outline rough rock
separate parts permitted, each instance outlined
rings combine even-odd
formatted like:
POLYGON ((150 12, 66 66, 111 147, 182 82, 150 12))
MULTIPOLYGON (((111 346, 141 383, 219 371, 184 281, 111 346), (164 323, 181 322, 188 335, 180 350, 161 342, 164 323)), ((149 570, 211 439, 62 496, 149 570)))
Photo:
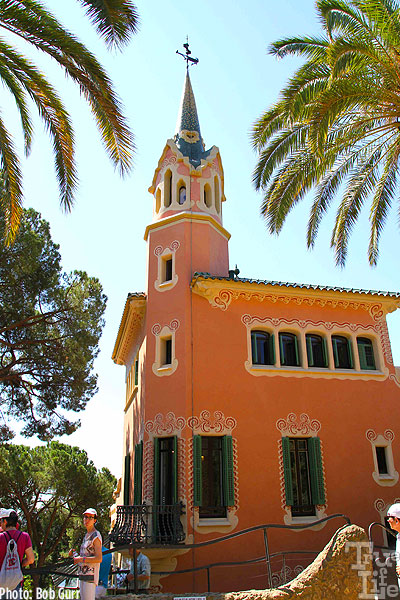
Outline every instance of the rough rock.
POLYGON ((287 584, 276 589, 258 590, 250 590, 238 592, 220 593, 197 593, 177 594, 163 593, 143 596, 131 594, 118 596, 118 600, 133 600, 137 598, 153 600, 172 600, 178 596, 206 596, 208 600, 275 600, 286 599, 311 600, 356 600, 371 593, 373 586, 371 579, 372 575, 372 558, 369 552, 368 539, 364 530, 356 525, 349 525, 338 530, 327 545, 310 565, 294 579, 287 584))

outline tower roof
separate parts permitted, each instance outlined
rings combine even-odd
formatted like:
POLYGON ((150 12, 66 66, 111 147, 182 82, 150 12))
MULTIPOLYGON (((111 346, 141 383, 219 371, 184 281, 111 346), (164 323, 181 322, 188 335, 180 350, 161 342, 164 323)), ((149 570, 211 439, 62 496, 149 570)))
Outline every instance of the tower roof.
POLYGON ((187 72, 184 85, 180 108, 179 110, 176 128, 176 134, 174 140, 178 148, 183 155, 188 157, 191 164, 196 167, 201 164, 201 159, 205 159, 211 151, 205 151, 204 145, 201 134, 195 99, 188 71, 187 72))

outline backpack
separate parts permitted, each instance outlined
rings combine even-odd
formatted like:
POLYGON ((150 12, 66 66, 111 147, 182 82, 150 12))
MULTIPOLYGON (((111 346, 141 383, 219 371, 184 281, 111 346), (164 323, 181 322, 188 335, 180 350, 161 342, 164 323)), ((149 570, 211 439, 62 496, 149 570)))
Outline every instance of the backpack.
POLYGON ((6 530, 2 535, 7 536, 8 540, 5 556, 0 571, 0 588, 11 590, 14 590, 23 578, 20 561, 17 549, 17 541, 21 535, 21 531, 16 541, 6 530))

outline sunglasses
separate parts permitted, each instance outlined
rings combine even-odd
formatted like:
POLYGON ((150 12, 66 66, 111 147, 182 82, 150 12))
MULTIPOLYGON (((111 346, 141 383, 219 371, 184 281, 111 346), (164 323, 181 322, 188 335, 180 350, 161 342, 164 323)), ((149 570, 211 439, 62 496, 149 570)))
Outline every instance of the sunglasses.
POLYGON ((84 514, 83 519, 92 519, 96 518, 93 516, 89 516, 85 515, 84 514))

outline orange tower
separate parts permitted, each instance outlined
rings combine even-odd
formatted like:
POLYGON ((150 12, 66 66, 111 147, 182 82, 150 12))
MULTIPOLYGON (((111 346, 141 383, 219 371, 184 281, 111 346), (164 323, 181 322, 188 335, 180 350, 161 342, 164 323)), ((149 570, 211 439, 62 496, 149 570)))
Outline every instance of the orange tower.
POLYGON ((228 233, 223 226, 224 178, 219 148, 204 149, 190 77, 186 75, 175 138, 167 140, 149 189, 154 199, 152 221, 144 235, 148 245, 147 292, 128 294, 112 358, 126 369, 123 478, 119 482, 112 517, 114 544, 138 543, 152 561, 152 589, 179 592, 224 591, 275 586, 293 577, 322 548, 343 519, 321 521, 337 513, 346 514, 351 521, 366 527, 372 521, 384 522, 386 507, 397 499, 400 427, 393 415, 398 414, 400 378, 392 358, 385 316, 400 305, 400 294, 239 278, 238 271, 228 270, 228 233), (264 532, 257 531, 209 547, 198 544, 267 523, 297 527, 296 531, 271 529, 268 534, 270 550, 275 556, 266 569, 264 532), (310 554, 286 554, 301 550, 310 554), (225 563, 207 569, 209 563, 225 563))

